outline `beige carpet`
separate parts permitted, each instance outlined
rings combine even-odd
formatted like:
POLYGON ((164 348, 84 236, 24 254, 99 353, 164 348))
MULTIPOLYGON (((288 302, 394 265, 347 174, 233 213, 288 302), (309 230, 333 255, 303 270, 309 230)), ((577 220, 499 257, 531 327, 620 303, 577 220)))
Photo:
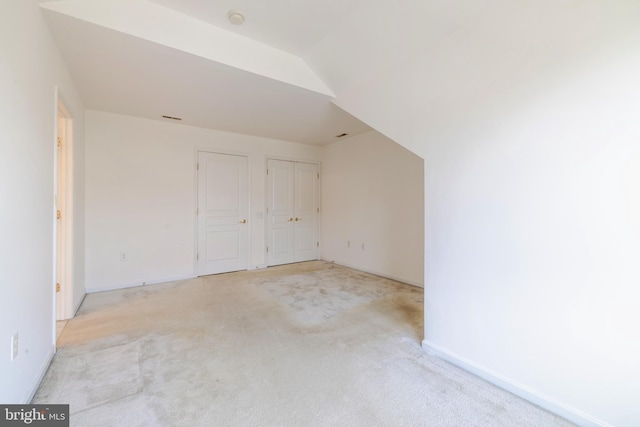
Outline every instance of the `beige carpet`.
POLYGON ((423 331, 423 290, 325 262, 310 262, 254 271, 233 273, 159 285, 87 295, 77 317, 68 322, 60 338, 58 352, 33 402, 71 404, 71 426, 569 426, 568 422, 425 353, 420 347, 423 331))

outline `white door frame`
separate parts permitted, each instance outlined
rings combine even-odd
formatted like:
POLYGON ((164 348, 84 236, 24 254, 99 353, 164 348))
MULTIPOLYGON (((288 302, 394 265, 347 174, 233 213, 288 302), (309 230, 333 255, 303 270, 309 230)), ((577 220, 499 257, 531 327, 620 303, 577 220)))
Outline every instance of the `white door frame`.
POLYGON ((247 235, 248 255, 246 270, 250 269, 251 262, 252 244, 252 220, 251 216, 252 208, 252 180, 251 165, 252 159, 250 153, 239 151, 227 151, 204 147, 196 147, 194 151, 194 204, 194 240, 193 245, 194 249, 193 256, 193 265, 194 277, 200 277, 198 262, 199 243, 198 206, 199 199, 198 174, 198 165, 199 153, 206 153, 239 156, 247 157, 248 211, 248 231, 247 235))
POLYGON ((55 336, 55 321, 72 318, 74 314, 73 300, 74 290, 74 274, 73 239, 74 235, 73 224, 73 116, 62 100, 56 86, 55 97, 55 132, 53 144, 54 150, 54 193, 55 197, 53 210, 54 234, 53 285, 52 283, 54 311, 54 338, 55 336), (60 305, 57 304, 56 285, 59 281, 60 285, 60 305), (58 159, 65 166, 63 171, 58 170, 58 159), (61 232, 60 249, 58 245, 58 231, 59 227, 61 232), (61 147, 58 147, 58 136, 63 138, 61 147), (56 214, 59 209, 62 216, 59 221, 56 214))
MULTIPOLYGON (((268 191, 268 180, 266 174, 268 167, 269 160, 277 160, 313 164, 317 165, 320 176, 322 178, 322 162, 317 160, 312 160, 292 157, 267 155, 264 162, 264 199, 265 213, 269 203, 267 199, 268 191)), ((317 217, 317 225, 316 223, 318 243, 317 260, 322 259, 322 236, 321 232, 322 216, 322 181, 320 178, 318 181, 318 202, 317 200, 319 211, 317 217)), ((263 249, 264 255, 265 265, 269 267, 268 257, 268 253, 266 253, 266 246, 269 244, 268 239, 268 215, 264 214, 264 240, 265 244, 263 249)))

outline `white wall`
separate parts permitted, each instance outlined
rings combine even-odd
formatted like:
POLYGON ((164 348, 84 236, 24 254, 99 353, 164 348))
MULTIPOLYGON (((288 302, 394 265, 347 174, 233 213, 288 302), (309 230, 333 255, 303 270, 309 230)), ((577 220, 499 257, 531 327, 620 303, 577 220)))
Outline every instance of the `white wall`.
POLYGON ((636 1, 559 1, 515 2, 499 0, 450 2, 406 0, 369 3, 354 11, 358 26, 343 26, 318 45, 308 59, 337 93, 336 104, 425 158, 425 348, 585 425, 598 424, 633 426, 640 424, 640 342, 637 338, 640 312, 637 288, 640 281, 640 76, 640 4, 636 1))
POLYGON ((86 260, 87 292, 153 283, 195 276, 195 210, 196 206, 195 161, 197 147, 215 151, 248 154, 250 163, 251 217, 249 222, 251 239, 250 268, 265 267, 265 238, 264 219, 265 199, 266 157, 271 156, 292 159, 320 161, 321 148, 312 146, 223 132, 89 110, 86 114, 87 126, 87 177, 86 181, 87 201, 86 260), (128 261, 122 262, 119 258, 122 251, 128 253, 128 261))
POLYGON ((79 301, 84 293, 84 267, 82 243, 84 239, 83 205, 84 157, 83 153, 84 137, 83 108, 42 17, 36 1, 12 0, 3 4, 0 20, 0 144, 2 151, 0 158, 0 289, 0 379, 0 403, 25 403, 30 399, 47 367, 55 349, 53 248, 54 244, 54 158, 56 113, 55 86, 59 87, 60 93, 74 117, 75 158, 74 163, 75 222, 74 229, 75 248, 74 273, 76 289, 74 301, 79 301), (19 333, 19 356, 10 362, 11 335, 19 333))
POLYGON ((324 146, 322 185, 322 253, 323 259, 399 280, 419 286, 423 286, 424 240, 424 211, 423 160, 376 131, 371 131, 324 146))

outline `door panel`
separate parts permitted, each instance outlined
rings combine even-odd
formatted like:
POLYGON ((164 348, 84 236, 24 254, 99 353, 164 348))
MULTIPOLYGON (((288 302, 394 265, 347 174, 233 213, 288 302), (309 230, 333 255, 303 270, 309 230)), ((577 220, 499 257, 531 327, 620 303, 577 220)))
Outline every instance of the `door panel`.
POLYGON ((248 159, 242 156, 200 152, 198 158, 198 275, 214 274, 232 271, 243 270, 248 267, 248 208, 249 204, 248 183, 248 159))
POLYGON ((206 243, 206 259, 207 263, 225 260, 232 260, 239 257, 240 251, 239 233, 235 231, 220 231, 216 233, 208 233, 206 243))

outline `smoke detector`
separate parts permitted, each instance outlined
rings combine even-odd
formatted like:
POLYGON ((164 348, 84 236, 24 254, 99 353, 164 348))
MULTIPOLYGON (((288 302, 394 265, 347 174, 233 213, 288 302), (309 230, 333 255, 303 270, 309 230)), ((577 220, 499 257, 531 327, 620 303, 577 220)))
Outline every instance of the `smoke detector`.
POLYGON ((228 18, 231 23, 235 25, 240 25, 244 22, 245 18, 243 14, 242 13, 237 11, 232 10, 228 12, 228 18))

